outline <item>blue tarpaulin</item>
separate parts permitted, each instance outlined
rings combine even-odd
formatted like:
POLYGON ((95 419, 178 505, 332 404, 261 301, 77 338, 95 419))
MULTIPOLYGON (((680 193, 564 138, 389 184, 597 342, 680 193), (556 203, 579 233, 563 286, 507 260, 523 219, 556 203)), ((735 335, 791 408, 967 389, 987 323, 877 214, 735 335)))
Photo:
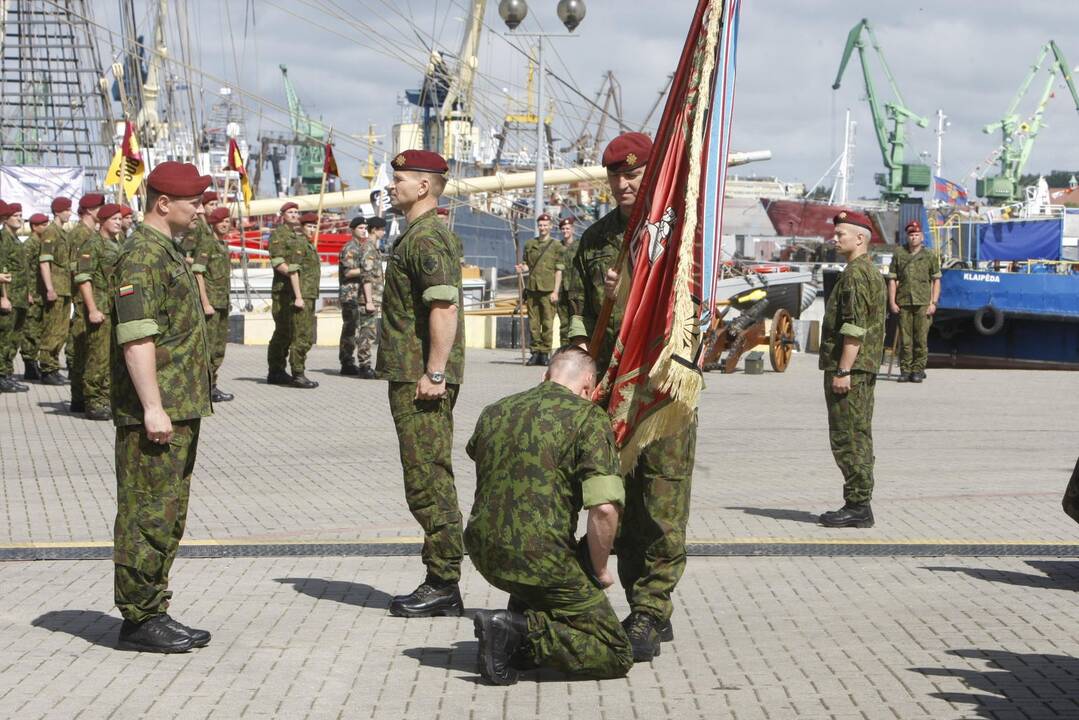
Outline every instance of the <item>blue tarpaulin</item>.
POLYGON ((1063 223, 1059 220, 1029 220, 992 223, 981 225, 977 228, 978 236, 978 259, 982 261, 1021 261, 1031 259, 1059 260, 1061 256, 1061 247, 1063 236, 1063 223))

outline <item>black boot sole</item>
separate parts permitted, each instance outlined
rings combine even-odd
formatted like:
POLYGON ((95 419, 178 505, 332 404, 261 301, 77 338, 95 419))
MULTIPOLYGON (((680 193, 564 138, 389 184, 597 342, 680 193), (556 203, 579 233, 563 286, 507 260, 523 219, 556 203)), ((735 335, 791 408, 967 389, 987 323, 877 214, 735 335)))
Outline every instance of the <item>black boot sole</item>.
POLYGON ((464 612, 463 606, 459 605, 447 608, 437 608, 429 610, 414 611, 407 608, 402 608, 391 603, 389 610, 389 614, 396 617, 409 618, 446 617, 459 617, 463 616, 464 612))
POLYGON ((118 649, 129 651, 163 654, 180 654, 188 652, 196 646, 193 643, 185 646, 166 647, 154 645, 147 645, 120 639, 117 644, 118 649))
POLYGON ((633 663, 643 663, 650 662, 655 658, 661 656, 661 642, 657 642, 652 653, 647 649, 632 648, 633 654, 633 663))
POLYGON ((837 523, 832 523, 824 521, 820 521, 820 524, 825 527, 832 528, 851 528, 868 529, 874 527, 874 520, 871 519, 865 520, 845 521, 837 523))
POLYGON ((493 685, 504 686, 516 684, 518 680, 518 670, 511 666, 505 677, 500 677, 496 674, 490 653, 485 650, 489 646, 490 624, 491 616, 485 613, 477 613, 474 617, 474 635, 479 643, 478 663, 481 676, 493 685))

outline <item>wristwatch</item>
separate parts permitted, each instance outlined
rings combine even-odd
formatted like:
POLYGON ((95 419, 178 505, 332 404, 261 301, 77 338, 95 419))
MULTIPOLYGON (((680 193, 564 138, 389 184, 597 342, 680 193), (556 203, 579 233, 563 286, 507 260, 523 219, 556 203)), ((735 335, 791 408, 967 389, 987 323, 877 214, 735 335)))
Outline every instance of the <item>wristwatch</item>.
POLYGON ((839 368, 834 373, 835 377, 848 377, 851 373, 851 369, 845 369, 839 368))
POLYGON ((440 371, 429 371, 425 373, 432 383, 437 384, 441 384, 445 379, 445 373, 440 371))

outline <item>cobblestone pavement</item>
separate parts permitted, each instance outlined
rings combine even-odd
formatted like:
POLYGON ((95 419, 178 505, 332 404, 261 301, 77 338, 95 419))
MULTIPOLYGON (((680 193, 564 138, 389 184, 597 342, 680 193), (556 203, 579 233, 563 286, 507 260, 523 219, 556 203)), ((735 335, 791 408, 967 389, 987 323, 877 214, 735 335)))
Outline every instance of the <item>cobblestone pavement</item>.
MULTIPOLYGON (((821 551, 806 557, 693 557, 675 597, 675 639, 652 664, 636 666, 626 680, 569 682, 554 673, 529 673, 513 688, 489 688, 478 679, 470 618, 403 621, 386 615, 390 596, 411 590, 421 577, 419 558, 327 556, 181 559, 173 570, 176 616, 215 633, 210 647, 183 656, 147 656, 114 650, 119 617, 112 605, 111 565, 102 560, 0 562, 0 717, 559 718, 1079 718, 1079 559, 912 555, 879 557, 821 551)), ((935 370, 921 387, 880 382, 877 397, 877 527, 869 531, 830 531, 814 524, 815 513, 838 505, 841 480, 828 451, 821 387, 813 356, 799 356, 787 374, 710 376, 702 405, 690 540, 705 543, 930 543, 1077 544, 1079 528, 1061 513, 1059 501, 1075 459, 1079 377, 1075 374, 935 370)), ((204 543, 365 542, 416 537, 416 528, 403 503, 397 452, 382 383, 338 377, 334 350, 315 348, 308 373, 323 385, 310 392, 266 386, 264 348, 230 346, 220 383, 238 396, 204 423, 187 538, 204 543)), ((66 415, 67 389, 33 386, 29 394, 0 396, 0 547, 108 544, 114 511, 111 426, 66 415)), ((462 448, 483 405, 538 380, 540 371, 517 366, 514 352, 472 351, 458 409, 455 460, 463 509, 469 507, 475 480, 462 448)), ((462 586, 469 609, 502 606, 506 596, 489 588, 467 564, 462 586)), ((619 614, 627 612, 622 596, 611 593, 619 614)))

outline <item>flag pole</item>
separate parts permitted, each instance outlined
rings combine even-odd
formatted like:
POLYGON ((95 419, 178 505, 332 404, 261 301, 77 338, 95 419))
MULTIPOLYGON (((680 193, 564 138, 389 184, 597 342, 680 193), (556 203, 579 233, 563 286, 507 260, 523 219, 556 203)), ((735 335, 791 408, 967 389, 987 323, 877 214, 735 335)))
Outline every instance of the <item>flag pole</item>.
MULTIPOLYGON (((317 254, 321 231, 321 218, 323 210, 324 197, 327 181, 327 173, 325 151, 324 147, 324 156, 318 206, 317 209, 317 227, 315 239, 315 248, 317 254)), ((332 146, 332 138, 333 128, 331 125, 327 138, 327 144, 332 146)))

